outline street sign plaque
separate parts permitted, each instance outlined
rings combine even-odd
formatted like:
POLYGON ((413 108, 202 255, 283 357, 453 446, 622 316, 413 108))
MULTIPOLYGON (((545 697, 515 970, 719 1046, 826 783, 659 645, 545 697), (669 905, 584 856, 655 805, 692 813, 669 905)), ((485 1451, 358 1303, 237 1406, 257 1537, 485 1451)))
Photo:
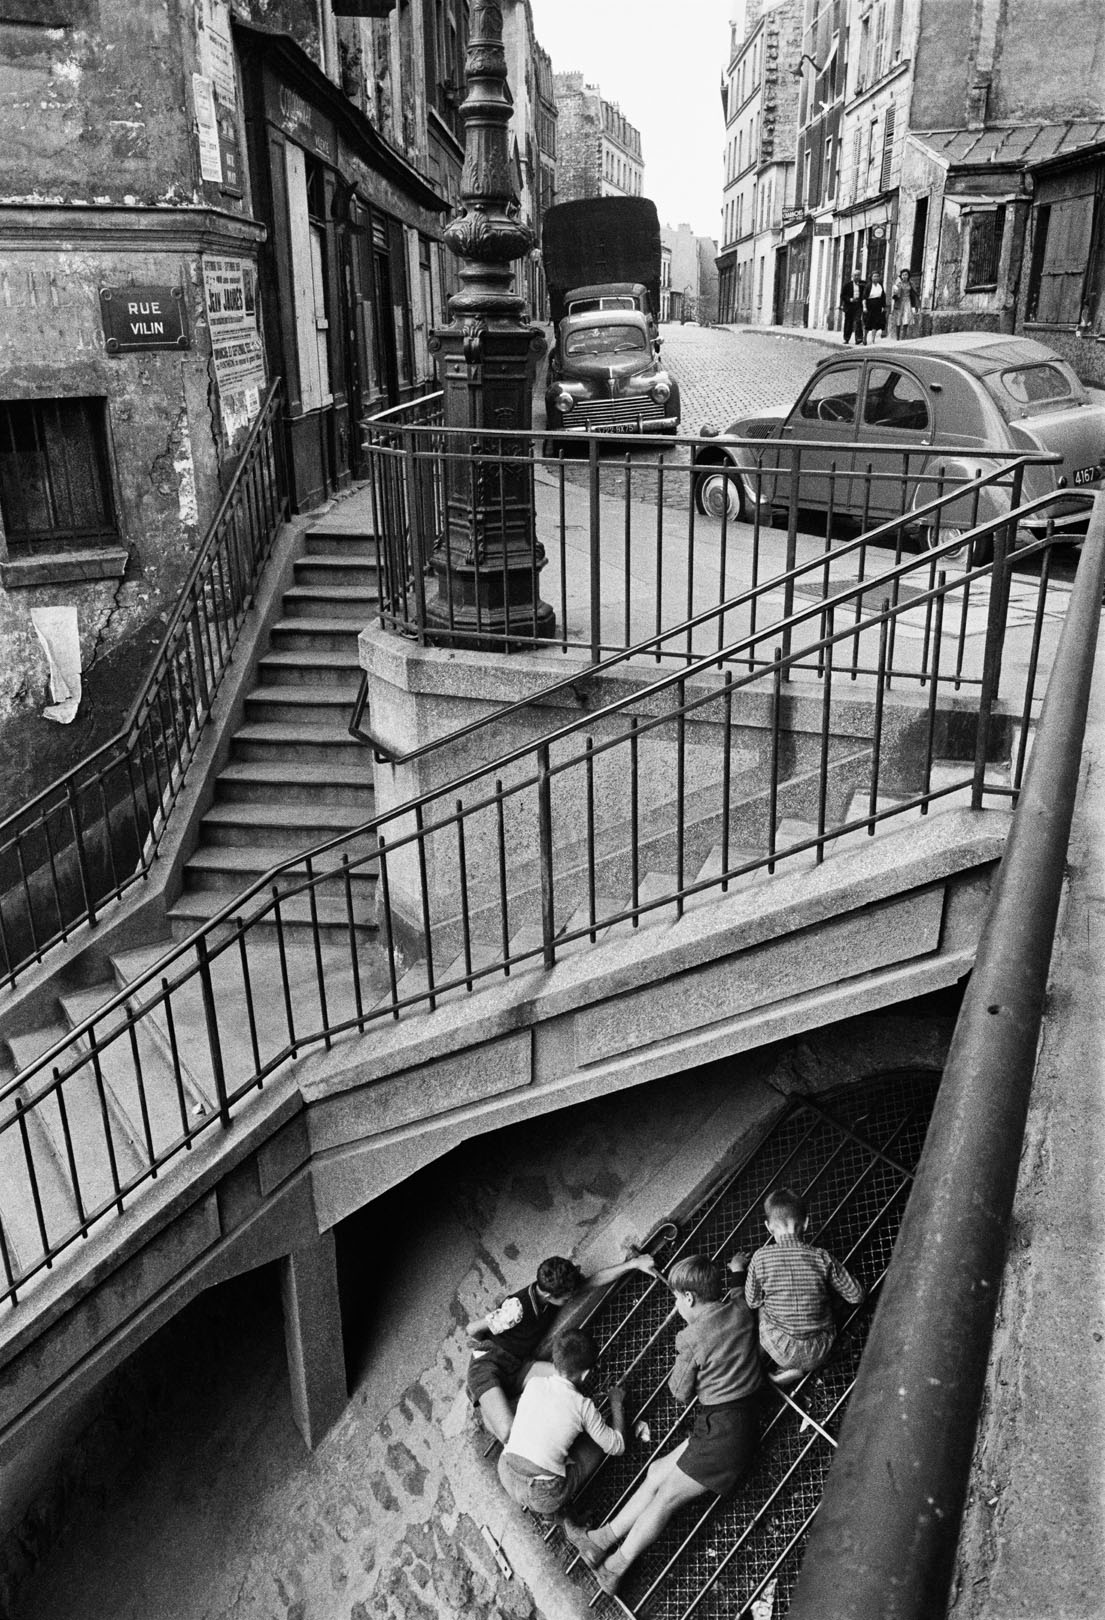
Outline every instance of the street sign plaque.
POLYGON ((135 351, 163 349, 184 350, 191 346, 186 326, 183 288, 160 285, 135 285, 121 288, 102 287, 99 293, 106 351, 112 355, 135 351))

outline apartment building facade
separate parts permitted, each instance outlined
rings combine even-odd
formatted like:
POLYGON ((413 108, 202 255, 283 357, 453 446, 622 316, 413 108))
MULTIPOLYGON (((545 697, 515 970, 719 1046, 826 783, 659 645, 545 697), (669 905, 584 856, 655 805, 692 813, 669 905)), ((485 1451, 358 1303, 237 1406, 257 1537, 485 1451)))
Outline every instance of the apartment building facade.
POLYGON ((615 104, 604 99, 598 86, 586 84, 581 71, 555 73, 554 81, 557 111, 557 202, 607 196, 640 196, 644 194, 644 165, 640 133, 615 104))

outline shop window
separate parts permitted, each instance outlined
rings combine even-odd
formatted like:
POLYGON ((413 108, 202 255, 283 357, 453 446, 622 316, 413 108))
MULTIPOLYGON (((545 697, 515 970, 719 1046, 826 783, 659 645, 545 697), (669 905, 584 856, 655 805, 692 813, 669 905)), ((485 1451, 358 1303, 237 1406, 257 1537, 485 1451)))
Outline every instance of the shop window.
POLYGON ((112 493, 108 448, 106 402, 101 398, 0 401, 0 512, 10 560, 52 553, 119 546, 119 535, 112 493))
POLYGON ((966 291, 989 289, 997 285, 1005 217, 1005 206, 1000 206, 993 209, 977 212, 970 216, 966 291))

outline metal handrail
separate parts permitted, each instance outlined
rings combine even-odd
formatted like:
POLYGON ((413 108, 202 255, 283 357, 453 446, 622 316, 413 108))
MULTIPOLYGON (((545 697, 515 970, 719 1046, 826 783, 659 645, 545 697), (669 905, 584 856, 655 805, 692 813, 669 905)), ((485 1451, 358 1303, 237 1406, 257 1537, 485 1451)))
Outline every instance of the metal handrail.
MULTIPOLYGON (((661 646, 714 622, 780 588, 788 589, 805 576, 824 571, 826 559, 822 554, 794 564, 766 582, 759 582, 665 629, 557 679, 532 694, 502 706, 450 732, 407 751, 396 751, 363 723, 368 697, 368 675, 363 671, 347 730, 354 739, 372 748, 376 761, 399 767, 425 757, 560 694, 633 659, 656 653, 661 646)), ((1062 459, 1054 453, 980 451, 979 457, 1003 460, 1000 468, 955 485, 954 500, 962 501, 1029 465, 1055 464, 1062 459)), ((905 516, 890 519, 832 548, 833 564, 903 532, 905 516)), ((910 524, 939 512, 949 499, 945 490, 910 510, 910 524)), ((1025 511, 1036 510, 1059 497, 1050 494, 1020 508, 1025 511)), ((925 456, 954 454, 950 447, 926 447, 925 456)), ((816 442, 787 440, 787 449, 814 448, 816 442)), ((962 542, 956 541, 929 554, 941 555, 957 549, 962 542)), ((858 450, 876 448, 886 453, 886 445, 874 447, 856 446, 858 450)), ((751 440, 738 442, 750 448, 761 443, 751 440)), ((915 474, 916 478, 934 480, 934 475, 915 474)), ((906 459, 916 452, 905 451, 906 459)))
POLYGON ((95 921, 99 905, 120 893, 147 870, 163 828, 163 818, 179 790, 178 775, 195 744, 193 729, 204 723, 229 661, 258 574, 288 509, 281 436, 275 429, 282 383, 278 377, 271 386, 246 439, 238 464, 187 574, 140 689, 117 733, 0 823, 0 854, 15 850, 21 875, 23 906, 34 948, 13 962, 2 911, 0 915, 0 943, 6 963, 0 982, 10 982, 84 921, 95 921), (114 849, 109 850, 111 881, 96 894, 80 812, 80 794, 98 789, 106 829, 112 814, 105 785, 113 771, 124 768, 133 815, 132 835, 139 848, 134 866, 119 875, 114 849), (53 937, 40 942, 34 918, 35 902, 20 840, 43 828, 53 882, 50 898, 58 923, 53 937), (56 870, 71 848, 78 866, 80 899, 63 913, 56 870), (64 806, 72 839, 64 848, 54 848, 48 823, 64 806), (243 555, 237 545, 236 517, 243 499, 253 543, 243 555), (261 496, 249 483, 263 466, 261 496), (197 611, 209 594, 211 600, 202 616, 197 611), (180 745, 182 728, 192 748, 180 745), (174 747, 165 741, 171 726, 174 747))
POLYGON ((789 1612, 791 1620, 925 1620, 946 1610, 1010 1227, 1081 763, 1105 572, 1105 503, 1098 495, 1016 812, 954 1034, 916 1179, 836 1457, 789 1612))
MULTIPOLYGON (((657 905, 673 904, 680 915, 687 898, 709 886, 722 891, 735 877, 758 868, 773 870, 777 862, 801 848, 814 848, 820 861, 828 840, 857 828, 871 830, 891 813, 878 804, 880 692, 889 679, 888 632, 896 615, 918 611, 918 597, 893 604, 898 582, 911 570, 931 573, 928 599, 919 605, 926 624, 934 611, 937 649, 943 600, 951 590, 966 595, 988 567, 957 573, 951 583, 936 572, 941 556, 937 552, 905 562, 890 572, 887 601, 861 621, 859 613, 841 630, 832 622, 841 602, 855 597, 859 606, 873 581, 863 581, 757 632, 752 640, 765 639, 799 623, 814 622, 814 640, 790 656, 794 664, 817 672, 820 658, 821 691, 809 685, 821 715, 819 740, 815 724, 812 740, 821 762, 804 776, 818 805, 816 831, 782 847, 770 832, 767 850, 751 859, 732 849, 728 830, 729 742, 735 684, 731 671, 707 692, 686 693, 686 683, 693 674, 707 675, 734 647, 718 649, 691 667, 661 676, 650 688, 661 697, 674 688, 675 702, 643 718, 630 712, 649 690, 639 691, 558 729, 561 740, 602 716, 622 716, 626 725, 614 736, 583 740, 570 758, 561 747, 551 759, 549 736, 515 749, 316 848, 274 868, 219 911, 195 935, 172 948, 33 1062, 0 1095, 12 1108, 0 1126, 22 1138, 22 1151, 32 1188, 37 1184, 27 1118, 36 1110, 54 1107, 66 1133, 65 1087, 74 1076, 98 1097, 109 1164, 102 1166, 101 1188, 90 1205, 83 1201, 75 1163, 69 1168, 77 1218, 59 1234, 48 1230, 37 1205, 42 1254, 21 1264, 19 1273, 4 1262, 8 1286, 0 1289, 0 1298, 14 1299, 26 1282, 112 1210, 122 1211, 131 1194, 213 1126, 229 1126, 240 1106, 265 1079, 300 1052, 386 1017, 397 1018, 414 1005, 435 1008, 439 995, 454 987, 471 991, 478 981, 538 958, 551 967, 560 945, 624 919, 637 919, 657 905), (554 850, 551 840, 551 785, 559 774, 576 766, 589 803, 595 757, 615 747, 625 748, 633 799, 627 824, 636 861, 638 831, 636 791, 638 750, 643 735, 669 726, 677 795, 673 803, 679 849, 672 889, 662 897, 640 895, 635 874, 629 901, 615 908, 596 906, 593 816, 585 813, 590 899, 587 917, 560 933, 552 910, 553 886, 580 858, 569 845, 554 850), (543 839, 536 857, 526 848, 510 849, 511 882, 535 890, 537 878, 526 866, 540 865, 540 942, 507 940, 507 899, 501 907, 502 945, 477 963, 471 952, 470 916, 495 905, 494 880, 470 892, 465 878, 464 829, 475 817, 498 817, 499 884, 505 897, 507 851, 502 820, 508 802, 530 809, 520 796, 537 790, 543 839), (861 750, 870 805, 866 813, 825 816, 833 674, 848 674, 848 661, 835 665, 831 649, 869 629, 879 640, 874 733, 861 750), (144 1115, 145 1140, 122 1166, 115 1161, 100 1053, 133 1053, 134 1081, 140 1102, 146 1096, 135 1026, 156 1014, 163 1020, 165 1041, 180 1102, 180 1135, 156 1146, 144 1115), (725 739, 721 756, 721 810, 720 844, 723 870, 715 876, 697 878, 682 871, 683 821, 696 784, 682 769, 687 717, 711 701, 725 739), (400 923, 389 902, 389 864, 405 847, 413 852, 421 893, 424 983, 398 988, 400 923), (390 994, 364 1005, 351 881, 370 868, 378 877, 390 994), (329 969, 319 932, 318 897, 335 895, 344 912, 348 957, 333 972, 351 976, 356 1008, 328 1003, 329 969), (282 986, 287 1020, 258 1032, 250 974, 273 973, 247 952, 265 938, 257 925, 266 922, 275 927, 279 956, 276 984, 282 986), (227 1036, 220 1028, 219 989, 211 969, 219 956, 233 972, 247 999, 233 1011, 235 1026, 252 1046, 252 1057, 238 1053, 232 1074, 223 1056, 227 1036), (447 894, 441 906, 427 886, 427 840, 443 835, 457 841, 462 892, 458 902, 447 894), (313 969, 308 984, 292 986, 285 956, 285 915, 297 896, 305 897, 313 969), (185 1106, 183 1086, 193 1083, 177 1049, 176 1018, 189 1023, 189 1040, 201 1039, 194 1059, 212 1091, 215 1109, 198 1113, 185 1106), (464 959, 450 977, 434 970, 435 931, 463 928, 464 959), (465 804, 448 796, 478 780, 494 781, 465 804), (495 773, 523 762, 506 787, 495 773), (109 1169, 112 1191, 105 1201, 102 1188, 109 1169), (396 826, 395 840, 387 843, 381 831, 396 826), (326 865, 323 859, 338 851, 341 863, 326 865), (554 854, 562 868, 554 873, 554 854)), ((758 684, 771 701, 767 737, 774 764, 762 792, 774 799, 779 783, 780 684, 784 666, 778 651, 770 664, 742 675, 740 685, 758 684)), ((896 809, 925 808, 956 787, 971 788, 970 773, 962 783, 933 785, 929 778, 938 685, 955 677, 940 673, 938 650, 927 668, 927 761, 917 794, 896 809)), ((1008 599, 999 578, 1007 567, 1000 531, 1008 515, 979 526, 972 534, 997 533, 997 580, 990 601, 1008 599)), ((987 635, 1001 635, 1004 621, 990 617, 987 635)), ((1034 635, 1038 637, 1045 597, 1040 591, 1034 635)), ((1031 688, 1025 694, 1025 721, 1032 702, 1031 688)), ((979 738, 980 756, 987 758, 985 738, 979 738)))
MULTIPOLYGON (((756 641, 777 637, 809 621, 822 618, 872 589, 869 579, 847 587, 688 665, 668 672, 633 693, 615 699, 544 734, 537 743, 528 741, 453 777, 447 782, 275 864, 213 914, 192 936, 174 946, 0 1090, 0 1103, 8 1098, 138 992, 166 974, 202 940, 219 934, 253 899, 276 892, 280 878, 299 874, 346 845, 362 844, 387 825, 422 813, 427 801, 451 799, 471 785, 491 776, 500 776, 521 761, 549 751, 585 728, 630 710, 633 706, 684 685, 740 654, 756 641)), ((942 555, 959 550, 963 539, 957 538, 878 577, 893 595, 894 583, 922 565, 931 570, 942 555)), ((922 594, 913 602, 871 611, 863 628, 885 624, 904 611, 913 611, 930 596, 934 600, 951 588, 946 585, 922 594)), ((857 626, 851 624, 816 640, 793 657, 807 656, 854 638, 857 626)), ((991 574, 991 564, 960 572, 955 589, 991 574)), ((688 699, 680 708, 689 713, 718 697, 718 688, 688 699)), ((326 878, 325 874, 316 874, 280 893, 281 901, 326 878)), ((428 828, 424 826, 390 843, 391 852, 418 840, 428 828)), ((1007 515, 972 530, 969 538, 980 538, 1009 521, 1007 515)), ((768 665, 732 683, 734 687, 759 679, 774 666, 768 665)), ((269 899, 263 909, 242 923, 246 930, 270 911, 275 901, 269 899)), ((1042 495, 1019 510, 1039 510, 1055 497, 1042 495)), ((673 714, 669 711, 642 725, 670 724, 673 714)), ((1049 545, 1045 539, 1017 554, 1023 557, 1049 545)), ((535 773, 514 787, 538 781, 535 773)), ((568 768, 570 760, 555 765, 556 772, 568 768)), ((360 862, 375 858, 361 855, 360 862)))

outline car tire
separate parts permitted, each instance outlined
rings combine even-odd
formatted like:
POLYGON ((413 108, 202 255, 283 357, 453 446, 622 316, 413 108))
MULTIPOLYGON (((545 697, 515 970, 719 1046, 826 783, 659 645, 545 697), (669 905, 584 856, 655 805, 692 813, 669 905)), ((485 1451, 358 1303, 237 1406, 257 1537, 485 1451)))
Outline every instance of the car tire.
POLYGON ((697 503, 701 513, 721 520, 724 516, 730 521, 743 520, 746 503, 742 477, 730 463, 723 466, 712 466, 704 471, 697 484, 697 503))
MULTIPOLYGON (((957 548, 943 554, 943 561, 966 567, 981 566, 993 561, 993 541, 987 538, 975 542, 968 557, 968 546, 964 540, 957 548)), ((938 539, 934 525, 926 525, 923 534, 926 549, 934 549, 938 544, 943 545, 965 535, 969 531, 957 526, 946 526, 940 530, 938 539)))

